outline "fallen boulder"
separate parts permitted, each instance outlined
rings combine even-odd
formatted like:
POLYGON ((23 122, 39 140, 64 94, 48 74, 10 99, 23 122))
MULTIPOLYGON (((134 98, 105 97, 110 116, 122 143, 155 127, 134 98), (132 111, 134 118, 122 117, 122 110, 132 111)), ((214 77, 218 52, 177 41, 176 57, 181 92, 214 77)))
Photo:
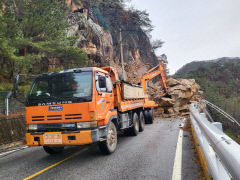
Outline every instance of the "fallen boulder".
POLYGON ((201 100, 202 91, 200 91, 200 87, 196 82, 194 79, 176 79, 170 78, 167 83, 168 85, 168 92, 167 97, 163 97, 159 99, 157 103, 158 103, 159 107, 155 109, 155 114, 164 117, 166 117, 189 115, 189 105, 190 103, 195 101, 200 102, 201 100))

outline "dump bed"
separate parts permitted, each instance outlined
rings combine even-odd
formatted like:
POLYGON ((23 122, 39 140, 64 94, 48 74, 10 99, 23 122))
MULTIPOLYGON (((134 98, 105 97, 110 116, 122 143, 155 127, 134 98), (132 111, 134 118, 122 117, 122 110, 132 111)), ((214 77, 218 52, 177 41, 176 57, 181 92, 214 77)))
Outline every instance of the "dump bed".
POLYGON ((144 90, 145 89, 141 86, 133 84, 130 83, 125 81, 119 80, 118 73, 116 69, 112 67, 108 66, 100 68, 108 72, 110 76, 114 86, 113 92, 114 98, 114 108, 118 109, 118 111, 123 112, 140 108, 144 109, 145 108, 149 108, 157 106, 154 101, 149 101, 148 96, 144 90))
POLYGON ((126 100, 135 99, 141 99, 145 98, 144 90, 142 86, 140 86, 132 84, 125 82, 121 82, 122 90, 122 99, 126 100))
POLYGON ((132 110, 138 108, 142 108, 144 105, 144 99, 146 96, 144 92, 143 87, 136 85, 134 85, 124 81, 119 81, 117 82, 116 83, 116 90, 115 99, 116 103, 115 104, 118 109, 120 112, 124 112, 130 110, 132 110))

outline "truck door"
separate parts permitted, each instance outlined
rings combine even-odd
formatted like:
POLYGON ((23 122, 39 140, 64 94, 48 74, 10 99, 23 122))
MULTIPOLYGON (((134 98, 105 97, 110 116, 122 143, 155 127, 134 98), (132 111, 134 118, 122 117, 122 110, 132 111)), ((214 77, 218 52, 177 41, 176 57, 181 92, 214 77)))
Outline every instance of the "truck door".
POLYGON ((112 85, 111 80, 109 76, 99 72, 97 72, 96 75, 96 88, 97 92, 96 101, 96 108, 99 120, 100 119, 105 119, 105 118, 107 114, 110 109, 113 109, 114 106, 113 101, 114 103, 114 98, 112 90, 112 85))

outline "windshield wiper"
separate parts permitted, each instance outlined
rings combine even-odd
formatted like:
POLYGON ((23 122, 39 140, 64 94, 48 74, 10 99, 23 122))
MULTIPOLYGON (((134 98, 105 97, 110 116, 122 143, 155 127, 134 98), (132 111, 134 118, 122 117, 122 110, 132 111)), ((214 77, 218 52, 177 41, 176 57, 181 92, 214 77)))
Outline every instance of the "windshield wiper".
POLYGON ((54 101, 63 101, 72 100, 76 100, 80 102, 89 101, 91 101, 91 96, 79 97, 64 97, 48 96, 37 96, 31 97, 31 95, 28 99, 28 101, 32 101, 30 100, 34 101, 45 102, 50 100, 51 98, 54 101))
POLYGON ((73 100, 82 101, 80 102, 85 101, 90 101, 91 100, 91 96, 87 96, 83 97, 60 97, 64 100, 73 100))
POLYGON ((90 101, 91 100, 91 96, 86 96, 88 97, 73 97, 74 99, 84 101, 90 101))

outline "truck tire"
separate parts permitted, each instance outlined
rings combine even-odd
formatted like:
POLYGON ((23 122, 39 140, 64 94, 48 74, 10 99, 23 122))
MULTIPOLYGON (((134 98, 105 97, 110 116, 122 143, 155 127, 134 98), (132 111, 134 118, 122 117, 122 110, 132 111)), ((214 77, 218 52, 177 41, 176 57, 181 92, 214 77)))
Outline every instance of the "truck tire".
POLYGON ((145 121, 144 116, 142 111, 140 111, 139 116, 139 132, 140 132, 144 131, 145 123, 145 121))
POLYGON ((60 153, 64 150, 64 146, 58 147, 43 146, 44 151, 48 153, 49 154, 56 154, 60 153))
POLYGON ((117 130, 115 124, 111 121, 108 127, 107 132, 107 139, 104 141, 98 143, 100 151, 104 154, 109 154, 113 153, 116 149, 117 145, 117 130))
POLYGON ((145 124, 149 124, 149 113, 147 109, 146 108, 143 112, 145 123, 145 124))
POLYGON ((154 109, 145 109, 144 111, 144 115, 145 123, 148 124, 152 124, 154 119, 153 110, 154 109))
POLYGON ((153 109, 150 109, 148 112, 149 116, 148 114, 149 119, 148 120, 149 124, 153 124, 154 117, 153 114, 153 109))
POLYGON ((139 129, 139 119, 137 113, 134 113, 133 116, 133 125, 130 129, 131 135, 136 136, 138 135, 139 129))

